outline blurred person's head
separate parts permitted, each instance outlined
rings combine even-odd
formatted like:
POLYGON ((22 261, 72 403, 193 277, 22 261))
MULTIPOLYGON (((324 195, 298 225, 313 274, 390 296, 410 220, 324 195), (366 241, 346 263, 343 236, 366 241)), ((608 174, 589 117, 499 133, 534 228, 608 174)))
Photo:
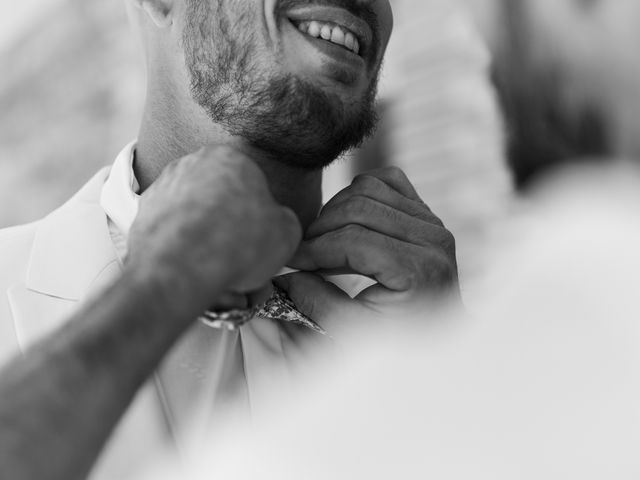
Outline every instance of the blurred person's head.
POLYGON ((563 163, 590 160, 602 160, 607 157, 618 156, 640 157, 640 95, 640 62, 633 57, 640 42, 640 32, 635 21, 640 17, 640 3, 634 0, 486 0, 482 4, 492 4, 493 22, 489 23, 494 54, 494 77, 505 113, 509 136, 508 156, 517 183, 523 187, 540 174, 563 163))
POLYGON ((392 28, 391 8, 388 0, 126 0, 131 17, 143 40, 148 74, 147 116, 154 116, 156 121, 178 123, 177 141, 196 144, 223 135, 242 138, 285 164, 312 169, 323 167, 346 150, 359 144, 373 129, 376 121, 374 102, 379 71, 392 28))

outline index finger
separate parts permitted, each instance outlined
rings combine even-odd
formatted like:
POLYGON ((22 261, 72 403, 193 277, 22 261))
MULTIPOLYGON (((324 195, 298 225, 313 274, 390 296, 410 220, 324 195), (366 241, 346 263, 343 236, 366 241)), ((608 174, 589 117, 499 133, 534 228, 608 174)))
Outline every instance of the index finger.
POLYGON ((352 183, 356 184, 367 176, 376 178, 383 182, 391 188, 406 197, 423 203, 423 201, 406 175, 400 168, 393 166, 395 167, 387 167, 366 172, 355 177, 352 183))
POLYGON ((366 276, 375 280, 390 290, 399 291, 408 290, 414 286, 417 279, 415 272, 415 264, 422 257, 417 254, 422 252, 421 248, 386 236, 357 225, 349 225, 338 230, 327 233, 319 237, 303 242, 290 262, 290 266, 309 272, 332 272, 345 271, 366 276))

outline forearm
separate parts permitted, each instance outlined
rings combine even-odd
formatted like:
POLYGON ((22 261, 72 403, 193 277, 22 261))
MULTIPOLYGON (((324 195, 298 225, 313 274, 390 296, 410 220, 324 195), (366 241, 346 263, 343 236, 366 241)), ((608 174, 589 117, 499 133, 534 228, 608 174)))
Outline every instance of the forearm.
POLYGON ((85 478, 113 428, 128 406, 138 389, 148 377, 173 343, 191 322, 190 310, 170 307, 168 302, 162 302, 165 294, 156 290, 154 285, 135 275, 124 275, 121 279, 79 310, 62 329, 32 348, 25 356, 17 359, 5 369, 0 377, 0 477, 15 480, 36 478, 40 480, 58 479, 65 480, 85 478))

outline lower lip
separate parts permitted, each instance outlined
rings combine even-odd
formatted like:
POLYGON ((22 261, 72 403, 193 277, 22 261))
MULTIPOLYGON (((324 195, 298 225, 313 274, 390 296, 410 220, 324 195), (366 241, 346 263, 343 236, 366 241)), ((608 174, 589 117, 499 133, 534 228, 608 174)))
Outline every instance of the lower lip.
POLYGON ((364 59, 358 55, 343 47, 328 41, 308 35, 302 32, 290 22, 291 27, 310 44, 320 51, 323 55, 330 58, 335 63, 337 68, 350 71, 348 75, 344 75, 344 83, 352 83, 355 79, 355 77, 366 69, 366 65, 364 59))

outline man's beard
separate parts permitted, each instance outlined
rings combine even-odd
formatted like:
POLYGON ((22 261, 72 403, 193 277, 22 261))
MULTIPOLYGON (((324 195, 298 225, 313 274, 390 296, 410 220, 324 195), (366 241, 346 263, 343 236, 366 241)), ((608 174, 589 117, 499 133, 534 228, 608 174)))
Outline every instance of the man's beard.
POLYGON ((351 105, 345 105, 337 94, 328 93, 311 83, 291 75, 280 74, 259 63, 255 25, 261 24, 255 20, 246 3, 235 0, 214 2, 198 0, 187 0, 186 28, 183 37, 186 64, 190 75, 192 97, 207 113, 213 122, 220 125, 232 135, 241 137, 273 158, 287 165, 308 169, 318 169, 326 166, 347 150, 360 145, 374 130, 377 119, 374 106, 377 81, 373 81, 362 98, 354 98, 351 105))

